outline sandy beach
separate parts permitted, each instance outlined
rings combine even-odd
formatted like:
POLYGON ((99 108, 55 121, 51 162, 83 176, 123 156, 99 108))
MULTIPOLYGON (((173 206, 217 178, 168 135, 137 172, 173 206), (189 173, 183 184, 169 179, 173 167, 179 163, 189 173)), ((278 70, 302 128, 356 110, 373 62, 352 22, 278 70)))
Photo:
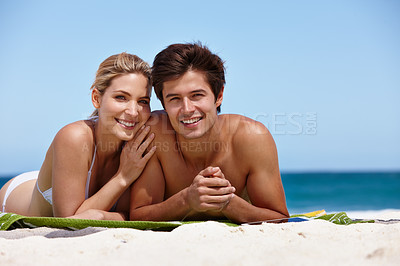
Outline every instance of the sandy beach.
MULTIPOLYGON (((50 228, 20 229, 9 231, 0 231, 0 265, 172 265, 339 265, 400 265, 400 223, 382 224, 375 223, 357 224, 343 226, 320 220, 314 220, 297 223, 247 225, 232 227, 212 221, 196 224, 183 225, 170 232, 143 231, 132 229, 87 228, 79 231, 70 231, 50 228)), ((369 218, 386 219, 400 219, 400 211, 370 213, 369 218)), ((349 217, 356 218, 357 212, 349 217)))

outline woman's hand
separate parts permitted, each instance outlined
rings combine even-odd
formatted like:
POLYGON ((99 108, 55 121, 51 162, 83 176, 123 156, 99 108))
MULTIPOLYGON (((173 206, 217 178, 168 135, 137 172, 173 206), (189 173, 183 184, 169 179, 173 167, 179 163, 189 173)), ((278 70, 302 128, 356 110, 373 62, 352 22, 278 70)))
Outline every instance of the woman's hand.
POLYGON ((127 181, 129 185, 135 181, 139 177, 148 161, 155 152, 156 150, 156 146, 153 146, 146 154, 146 151, 154 138, 154 132, 149 135, 150 127, 148 126, 143 126, 138 132, 134 138, 126 143, 121 153, 120 158, 120 164, 118 172, 122 175, 123 178, 127 181))

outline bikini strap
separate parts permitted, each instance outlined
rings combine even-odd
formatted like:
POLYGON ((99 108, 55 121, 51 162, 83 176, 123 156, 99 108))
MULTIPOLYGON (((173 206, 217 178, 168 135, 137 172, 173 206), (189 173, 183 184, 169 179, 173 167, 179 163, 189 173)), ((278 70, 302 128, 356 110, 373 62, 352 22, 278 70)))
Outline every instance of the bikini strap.
POLYGON ((85 195, 86 200, 89 196, 89 186, 91 178, 92 170, 95 160, 97 148, 97 146, 95 146, 94 152, 91 165, 89 170, 88 173, 86 185, 85 194, 85 195))

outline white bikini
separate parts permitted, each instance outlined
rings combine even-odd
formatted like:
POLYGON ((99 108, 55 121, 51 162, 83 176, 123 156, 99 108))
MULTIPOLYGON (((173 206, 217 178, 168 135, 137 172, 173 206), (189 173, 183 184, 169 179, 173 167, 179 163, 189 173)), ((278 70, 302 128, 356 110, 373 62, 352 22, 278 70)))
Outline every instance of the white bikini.
POLYGON ((31 180, 37 179, 39 171, 30 171, 32 172, 27 172, 19 175, 14 178, 9 185, 6 191, 3 199, 2 208, 2 212, 5 212, 5 209, 6 201, 9 196, 13 190, 21 184, 31 180))
MULTIPOLYGON (((9 196, 13 190, 21 184, 31 180, 37 179, 38 177, 39 171, 30 171, 32 172, 27 172, 19 175, 14 178, 11 182, 6 191, 3 201, 2 208, 2 212, 5 212, 6 201, 9 196)), ((94 154, 90 168, 88 172, 87 180, 86 184, 85 193, 85 199, 88 199, 89 195, 89 186, 91 178, 92 170, 95 161, 96 153, 96 149, 97 147, 95 146, 94 154)), ((46 191, 42 192, 39 187, 38 182, 36 182, 36 186, 38 190, 46 201, 51 205, 52 205, 52 188, 47 189, 46 191)), ((116 203, 112 208, 113 209, 116 207, 116 203)))

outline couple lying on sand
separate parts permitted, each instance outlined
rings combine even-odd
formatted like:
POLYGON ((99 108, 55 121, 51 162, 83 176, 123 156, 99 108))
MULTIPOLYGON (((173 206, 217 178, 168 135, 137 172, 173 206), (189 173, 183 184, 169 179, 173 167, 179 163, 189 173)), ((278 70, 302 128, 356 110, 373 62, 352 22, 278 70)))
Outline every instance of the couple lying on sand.
POLYGON ((91 100, 96 109, 89 119, 68 124, 59 131, 50 146, 40 170, 22 174, 9 181, 0 191, 0 200, 3 212, 11 212, 29 216, 47 216, 115 220, 141 220, 158 221, 228 219, 239 223, 284 218, 288 216, 283 187, 281 181, 276 148, 273 138, 265 126, 249 118, 238 115, 219 115, 222 101, 225 81, 223 61, 206 47, 196 43, 170 45, 156 56, 152 68, 137 56, 125 53, 111 56, 101 63, 92 86, 91 100), (165 111, 150 112, 150 98, 152 85, 165 111))

